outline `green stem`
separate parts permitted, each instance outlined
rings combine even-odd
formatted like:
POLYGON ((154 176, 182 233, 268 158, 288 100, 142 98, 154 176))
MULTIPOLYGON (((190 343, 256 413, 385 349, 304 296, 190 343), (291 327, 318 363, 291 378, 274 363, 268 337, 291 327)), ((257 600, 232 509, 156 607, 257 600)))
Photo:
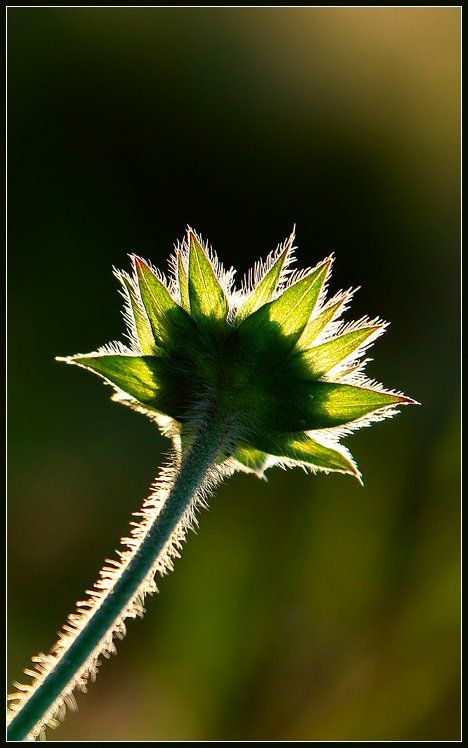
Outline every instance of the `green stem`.
POLYGON ((181 463, 180 469, 164 505, 135 554, 88 622, 67 650, 10 723, 7 736, 8 740, 20 741, 27 737, 79 671, 91 654, 112 628, 150 571, 184 514, 192 499, 200 487, 227 437, 225 422, 213 420, 210 424, 201 429, 181 463))

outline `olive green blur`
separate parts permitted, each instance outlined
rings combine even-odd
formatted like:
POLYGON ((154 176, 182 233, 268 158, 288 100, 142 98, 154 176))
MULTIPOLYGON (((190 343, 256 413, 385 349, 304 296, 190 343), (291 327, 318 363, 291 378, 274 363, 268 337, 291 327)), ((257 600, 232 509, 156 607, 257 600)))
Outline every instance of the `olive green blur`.
POLYGON ((245 271, 297 228, 299 266, 313 265, 335 252, 330 292, 361 284, 346 318, 378 315, 392 324, 372 349, 368 375, 417 399, 423 405, 345 439, 363 473, 365 487, 342 475, 309 477, 301 471, 270 470, 267 482, 239 474, 218 489, 171 575, 160 583, 161 595, 148 600, 145 620, 131 623, 117 658, 103 664, 98 681, 49 740, 454 740, 459 732, 459 8, 185 8, 12 8, 8 9, 9 242, 8 265, 9 361, 9 678, 19 680, 32 654, 49 649, 59 628, 128 529, 169 446, 150 421, 108 400, 111 390, 84 372, 58 364, 53 357, 92 350, 108 340, 121 339, 124 327, 112 266, 126 268, 130 251, 161 267, 189 223, 213 244, 224 264, 245 271))

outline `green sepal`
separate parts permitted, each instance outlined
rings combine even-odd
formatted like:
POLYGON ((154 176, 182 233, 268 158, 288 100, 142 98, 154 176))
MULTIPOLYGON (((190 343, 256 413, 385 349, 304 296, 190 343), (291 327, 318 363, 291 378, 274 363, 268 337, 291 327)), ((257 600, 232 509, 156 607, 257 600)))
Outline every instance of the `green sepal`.
POLYGON ((287 247, 280 254, 272 266, 238 309, 236 315, 236 321, 240 322, 266 303, 270 301, 277 288, 280 281, 283 268, 291 248, 291 242, 289 242, 287 247))
POLYGON ((297 345, 299 349, 304 350, 310 347, 325 328, 334 318, 336 316, 337 312, 344 302, 341 299, 339 302, 325 308, 316 318, 309 321, 299 339, 297 345))
POLYGON ((136 400, 142 403, 155 405, 161 386, 156 369, 155 358, 148 356, 133 356, 116 354, 84 355, 79 355, 64 359, 68 363, 75 364, 90 370, 97 374, 136 400))
POLYGON ((241 464, 243 468, 258 475, 260 477, 262 477, 267 466, 268 456, 263 452, 252 447, 240 446, 235 451, 232 456, 235 460, 241 464))
POLYGON ((189 236, 190 246, 189 258, 188 289, 191 315, 202 325, 225 320, 228 312, 228 302, 210 260, 194 234, 190 232, 189 236))
POLYGON ((260 440, 261 447, 268 453, 285 460, 289 460, 321 470, 330 471, 335 471, 353 475, 360 479, 359 471, 347 450, 339 445, 325 445, 303 433, 291 434, 278 434, 270 437, 266 436, 260 440))
POLYGON ((156 352, 157 348, 150 323, 144 308, 136 290, 132 282, 126 274, 122 273, 119 277, 125 289, 130 306, 130 310, 133 319, 135 331, 137 336, 141 351, 143 355, 152 355, 156 352))
POLYGON ((303 424, 302 429, 305 430, 330 428, 347 424, 370 415, 376 411, 393 406, 411 403, 411 400, 402 396, 364 387, 337 383, 318 381, 303 384, 303 394, 308 394, 307 400, 304 397, 304 407, 302 415, 298 414, 303 424))
POLYGON ((286 432, 307 432, 319 429, 327 429, 346 425, 380 410, 393 406, 409 404, 414 401, 404 397, 369 388, 332 382, 295 379, 284 383, 284 387, 270 398, 262 399, 260 392, 252 394, 251 409, 257 407, 257 421, 252 420, 249 427, 248 444, 264 451, 268 451, 261 441, 264 434, 274 434, 286 432), (254 403, 257 396, 258 406, 254 403))
POLYGON ((301 354, 303 360, 307 362, 311 376, 318 377, 328 372, 347 358, 368 341, 370 337, 375 335, 376 332, 382 329, 381 325, 365 327, 346 333, 323 343, 317 346, 309 348, 301 354))
POLYGON ((190 312, 189 285, 188 282, 188 274, 184 258, 180 251, 177 254, 177 274, 181 303, 182 307, 188 312, 190 312))
POLYGON ((174 350, 184 342, 193 330, 193 324, 188 313, 174 301, 167 288, 145 261, 137 257, 135 263, 141 298, 151 325, 152 331, 157 344, 162 348, 174 350))
POLYGON ((275 300, 263 305, 241 323, 238 329, 239 336, 247 341, 255 340, 258 348, 271 349, 272 340, 285 351, 293 347, 302 333, 319 298, 321 290, 327 277, 330 261, 326 261, 308 275, 292 284, 275 300))

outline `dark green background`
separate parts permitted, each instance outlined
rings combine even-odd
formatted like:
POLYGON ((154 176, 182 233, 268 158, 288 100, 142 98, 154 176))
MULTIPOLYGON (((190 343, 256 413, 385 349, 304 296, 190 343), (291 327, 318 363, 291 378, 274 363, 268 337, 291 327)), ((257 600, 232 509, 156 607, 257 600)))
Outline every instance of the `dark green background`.
POLYGON ((149 421, 108 401, 110 392, 91 376, 55 363, 54 356, 88 351, 123 334, 119 297, 111 266, 127 266, 126 252, 135 250, 161 267, 188 222, 210 240, 224 262, 244 270, 283 239, 296 221, 300 265, 313 265, 332 250, 337 254, 331 290, 362 284, 351 314, 379 314, 393 323, 376 347, 369 374, 419 399, 424 405, 347 440, 365 474, 365 489, 343 476, 309 477, 299 471, 271 471, 268 484, 247 476, 234 477, 218 491, 171 577, 164 581, 143 622, 133 623, 116 659, 107 664, 79 709, 51 739, 313 739, 454 739, 458 737, 459 677, 459 381, 459 9, 403 9, 12 9, 8 11, 9 155, 9 633, 11 677, 17 679, 30 654, 47 648, 76 599, 81 599, 145 495, 167 446, 149 421))

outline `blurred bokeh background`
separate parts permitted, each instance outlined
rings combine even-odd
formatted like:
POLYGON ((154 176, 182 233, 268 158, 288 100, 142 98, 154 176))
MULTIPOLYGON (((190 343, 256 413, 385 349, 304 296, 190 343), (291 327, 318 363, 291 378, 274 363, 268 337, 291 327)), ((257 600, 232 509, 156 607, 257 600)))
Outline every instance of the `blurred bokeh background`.
POLYGON ((300 471, 270 471, 268 484, 247 476, 234 477, 218 491, 172 575, 163 581, 144 621, 131 624, 117 658, 103 664, 97 683, 51 739, 190 740, 366 740, 458 739, 459 729, 459 8, 71 9, 8 9, 9 159, 9 675, 16 680, 32 654, 48 648, 63 621, 126 530, 131 512, 137 510, 168 446, 146 419, 109 402, 109 391, 91 375, 55 363, 54 356, 86 351, 122 335, 121 305, 111 266, 127 266, 126 252, 136 251, 161 267, 188 222, 208 238, 227 265, 237 265, 240 278, 251 262, 273 249, 296 223, 300 265, 312 265, 332 250, 337 254, 331 290, 361 284, 351 312, 391 319, 391 329, 376 346, 370 375, 419 399, 424 405, 347 440, 365 475, 365 489, 343 476, 309 478, 300 471))

